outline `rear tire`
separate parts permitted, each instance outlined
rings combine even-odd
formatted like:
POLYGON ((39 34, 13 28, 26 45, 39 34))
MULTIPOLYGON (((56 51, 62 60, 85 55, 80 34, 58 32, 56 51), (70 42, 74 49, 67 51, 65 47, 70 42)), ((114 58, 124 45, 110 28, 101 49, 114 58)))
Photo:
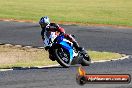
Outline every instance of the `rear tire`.
POLYGON ((89 66, 91 63, 91 59, 89 55, 88 55, 86 51, 84 51, 82 55, 83 55, 83 57, 81 65, 84 66, 89 66))
POLYGON ((83 57, 81 65, 84 66, 89 66, 91 64, 91 60, 89 56, 84 58, 83 57))

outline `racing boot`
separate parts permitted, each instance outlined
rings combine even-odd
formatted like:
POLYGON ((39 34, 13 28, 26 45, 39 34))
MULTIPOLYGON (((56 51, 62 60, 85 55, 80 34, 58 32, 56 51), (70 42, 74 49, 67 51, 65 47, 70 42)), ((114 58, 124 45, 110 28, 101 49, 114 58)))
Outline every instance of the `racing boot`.
POLYGON ((78 46, 80 45, 75 41, 73 41, 73 46, 78 50, 76 51, 81 51, 85 49, 83 48, 78 46))
POLYGON ((49 48, 48 53, 49 51, 49 59, 52 59, 50 60, 55 61, 55 55, 54 57, 53 52, 52 48, 53 47, 49 48))
POLYGON ((49 59, 53 61, 55 61, 54 57, 50 54, 49 55, 49 59))

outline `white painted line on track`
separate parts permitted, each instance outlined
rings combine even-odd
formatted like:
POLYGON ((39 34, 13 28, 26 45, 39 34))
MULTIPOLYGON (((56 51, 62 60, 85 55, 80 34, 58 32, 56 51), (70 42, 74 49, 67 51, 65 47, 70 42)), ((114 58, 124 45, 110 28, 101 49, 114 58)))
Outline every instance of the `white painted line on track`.
POLYGON ((37 66, 37 68, 44 68, 53 67, 57 67, 61 65, 57 64, 56 65, 52 65, 44 66, 37 66))
POLYGON ((12 69, 0 69, 0 71, 10 71, 14 69, 12 69))
MULTIPOLYGON (((30 69, 39 68, 37 69, 46 68, 59 67, 61 65, 57 64, 56 65, 52 65, 44 66, 40 66, 28 67, 20 67, 20 69, 24 69, 22 70, 26 69, 30 69)), ((9 69, 5 69, 7 68, 3 69, 0 69, 0 71, 10 71, 15 70, 13 68, 9 69)), ((19 66, 18 69, 19 70, 19 66)), ((17 67, 16 66, 16 68, 17 68, 17 67)))
POLYGON ((14 46, 11 44, 3 44, 6 46, 14 46))
POLYGON ((44 47, 38 47, 38 49, 44 49, 44 47))
POLYGON ((22 47, 22 45, 15 45, 15 47, 22 47))
POLYGON ((34 48, 31 46, 23 46, 26 48, 34 48))
POLYGON ((130 55, 126 56, 116 59, 108 60, 106 60, 94 61, 92 61, 92 63, 99 62, 104 62, 111 61, 122 60, 130 57, 130 55))

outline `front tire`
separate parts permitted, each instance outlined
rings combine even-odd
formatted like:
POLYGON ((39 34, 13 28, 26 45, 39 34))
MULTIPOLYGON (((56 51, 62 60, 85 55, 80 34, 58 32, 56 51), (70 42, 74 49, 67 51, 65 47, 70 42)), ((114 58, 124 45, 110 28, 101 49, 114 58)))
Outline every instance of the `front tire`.
POLYGON ((55 54, 57 59, 56 60, 60 65, 66 68, 68 68, 70 65, 70 56, 69 52, 65 49, 62 47, 60 46, 55 49, 55 54))

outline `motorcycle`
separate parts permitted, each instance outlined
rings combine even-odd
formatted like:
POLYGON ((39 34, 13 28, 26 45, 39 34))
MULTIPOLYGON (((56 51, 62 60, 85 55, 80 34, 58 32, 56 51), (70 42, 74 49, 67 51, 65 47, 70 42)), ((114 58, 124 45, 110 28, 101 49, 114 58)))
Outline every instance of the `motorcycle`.
POLYGON ((50 35, 44 42, 46 43, 44 44, 48 46, 45 47, 49 47, 48 50, 49 50, 50 58, 50 59, 54 61, 56 60, 61 66, 66 67, 70 67, 71 65, 80 64, 83 66, 87 66, 90 65, 91 61, 90 57, 84 49, 81 51, 76 50, 74 46, 73 47, 73 43, 66 39, 63 35, 57 36, 52 32, 51 31, 52 35, 50 35))

